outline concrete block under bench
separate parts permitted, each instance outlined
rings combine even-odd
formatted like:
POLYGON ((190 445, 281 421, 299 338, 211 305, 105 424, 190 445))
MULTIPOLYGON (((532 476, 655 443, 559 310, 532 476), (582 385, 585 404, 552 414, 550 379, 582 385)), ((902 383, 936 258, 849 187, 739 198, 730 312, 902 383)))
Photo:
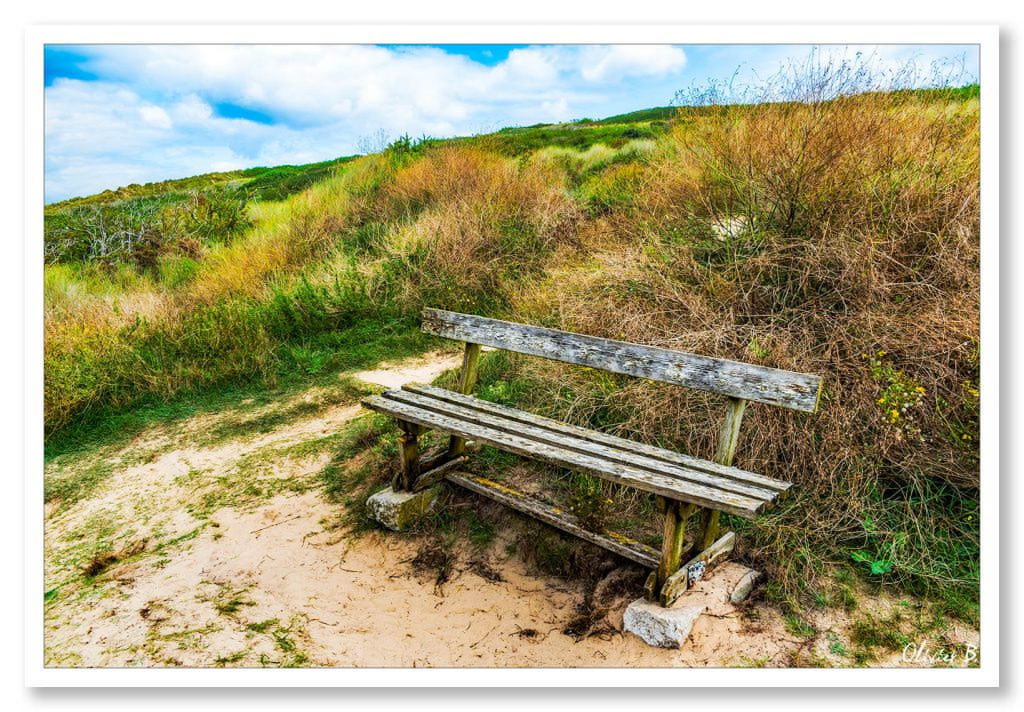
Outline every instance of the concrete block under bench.
POLYGON ((437 497, 437 489, 433 487, 417 492, 396 492, 390 486, 370 496, 366 504, 367 510, 371 518, 388 528, 395 531, 404 531, 415 525, 424 516, 432 511, 436 503, 437 497))

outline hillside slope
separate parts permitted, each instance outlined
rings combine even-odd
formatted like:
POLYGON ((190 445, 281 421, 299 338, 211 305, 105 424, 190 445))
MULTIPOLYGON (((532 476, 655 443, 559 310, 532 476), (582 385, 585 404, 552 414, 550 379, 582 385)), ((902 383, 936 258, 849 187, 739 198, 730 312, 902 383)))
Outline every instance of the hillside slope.
MULTIPOLYGON (((837 568, 879 586, 926 595, 969 621, 976 617, 978 576, 979 302, 978 92, 969 88, 927 92, 863 93, 822 101, 704 107, 667 118, 658 110, 569 125, 530 127, 447 141, 400 139, 379 153, 324 164, 210 178, 48 207, 45 295, 47 452, 51 460, 139 430, 152 420, 239 388, 264 392, 439 345, 417 331, 419 310, 430 305, 825 375, 823 411, 815 417, 752 408, 738 455, 741 466, 797 482, 793 499, 752 528, 737 520, 747 546, 740 556, 772 576, 771 597, 794 611, 811 604, 842 605, 844 584, 831 576, 837 568), (244 186, 264 192, 253 200, 244 186)), ((705 420, 712 399, 661 386, 492 353, 482 364, 482 396, 709 457, 717 425, 705 420)), ((654 502, 585 477, 541 469, 535 473, 564 497, 628 528, 649 520, 654 502)), ((487 462, 500 471, 510 464, 496 456, 487 462)))

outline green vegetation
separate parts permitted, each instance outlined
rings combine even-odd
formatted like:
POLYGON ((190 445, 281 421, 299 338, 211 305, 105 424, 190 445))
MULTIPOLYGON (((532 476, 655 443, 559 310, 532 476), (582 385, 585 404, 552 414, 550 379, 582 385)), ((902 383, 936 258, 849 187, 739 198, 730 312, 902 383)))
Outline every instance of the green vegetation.
POLYGON ((217 172, 190 177, 144 184, 133 184, 113 190, 107 190, 92 196, 80 197, 49 204, 46 210, 55 212, 84 205, 106 205, 144 197, 181 198, 191 193, 200 192, 214 188, 228 189, 246 194, 250 199, 265 200, 280 200, 293 193, 301 191, 313 183, 329 176, 333 168, 353 159, 355 157, 343 157, 334 160, 302 165, 285 165, 273 167, 256 167, 237 171, 217 172))
MULTIPOLYGON (((979 563, 979 87, 884 92, 853 68, 832 71, 781 77, 761 99, 741 104, 705 91, 700 106, 651 109, 601 120, 508 129, 493 134, 444 141, 404 137, 377 154, 304 166, 255 169, 125 188, 46 207, 45 412, 49 463, 89 446, 123 441, 153 422, 172 423, 197 412, 233 408, 244 398, 266 405, 291 389, 335 378, 337 373, 440 345, 418 331, 418 313, 427 304, 825 375, 822 411, 813 416, 766 408, 750 409, 736 464, 796 482, 792 497, 755 523, 725 517, 746 544, 742 556, 771 577, 770 598, 783 604, 796 632, 808 603, 855 609, 849 570, 866 584, 927 596, 948 613, 977 621, 979 563)), ((716 400, 673 387, 496 353, 482 359, 480 396, 707 457, 718 429, 705 415, 716 400)), ((395 444, 386 424, 362 419, 350 430, 306 444, 331 456, 320 478, 330 495, 355 511, 395 444)), ((590 479, 542 468, 534 471, 591 526, 621 526, 650 542, 651 498, 590 479)), ((205 438, 247 437, 356 393, 338 393, 321 402, 232 414, 205 438)), ((47 481, 47 499, 74 501, 107 475, 108 462, 47 481)), ((544 535, 516 547, 554 573, 571 557, 563 541, 544 535)), ((482 520, 457 526, 480 547, 490 544, 496 529, 482 520)), ((484 450, 479 466, 504 472, 515 459, 484 450)))
POLYGON ((616 149, 633 140, 644 139, 653 140, 667 133, 669 122, 662 118, 651 120, 644 111, 611 118, 600 121, 583 120, 564 124, 545 125, 541 124, 522 128, 506 128, 493 134, 454 140, 470 146, 477 147, 506 156, 520 156, 533 151, 548 148, 569 148, 581 151, 600 145, 616 149))

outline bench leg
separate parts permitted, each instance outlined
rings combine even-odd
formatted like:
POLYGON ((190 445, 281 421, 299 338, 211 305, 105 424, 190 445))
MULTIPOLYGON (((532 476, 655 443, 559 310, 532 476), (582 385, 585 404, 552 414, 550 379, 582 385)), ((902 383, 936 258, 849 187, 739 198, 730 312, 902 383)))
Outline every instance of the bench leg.
MULTIPOLYGON (((472 393, 476 385, 478 373, 478 367, 480 352, 480 345, 466 342, 463 363, 458 386, 458 392, 468 395, 472 393)), ((450 439, 447 453, 448 459, 453 459, 466 453, 465 440, 458 436, 452 435, 450 439)))
POLYGON ((419 436, 423 433, 423 427, 417 424, 399 421, 399 426, 403 432, 399 439, 399 444, 401 463, 401 468, 396 474, 392 482, 392 490, 397 491, 412 491, 420 472, 419 436))
POLYGON ((659 497, 659 503, 664 513, 664 523, 662 552, 653 593, 656 597, 667 579, 679 569, 681 565, 687 524, 689 518, 696 509, 695 505, 676 502, 659 497))
MULTIPOLYGON (((728 398, 725 417, 721 426, 714 461, 720 464, 728 466, 732 465, 747 401, 739 398, 728 398)), ((692 554, 706 550, 714 544, 719 537, 720 527, 719 521, 720 515, 719 511, 708 509, 701 509, 701 517, 700 528, 695 539, 692 554)))
POLYGON ((720 529, 720 512, 716 510, 702 509, 700 513, 701 518, 694 544, 694 553, 702 551, 708 548, 717 540, 720 529))

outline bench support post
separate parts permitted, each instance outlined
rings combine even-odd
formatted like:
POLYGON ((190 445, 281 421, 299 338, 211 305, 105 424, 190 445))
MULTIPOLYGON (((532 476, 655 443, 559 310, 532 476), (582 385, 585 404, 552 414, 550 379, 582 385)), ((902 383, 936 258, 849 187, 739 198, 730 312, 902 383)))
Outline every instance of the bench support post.
POLYGON ((681 566, 687 521, 696 509, 695 505, 673 501, 659 497, 659 503, 664 513, 664 522, 662 552, 654 588, 654 596, 661 590, 662 586, 681 566))
MULTIPOLYGON (((731 467, 737 445, 741 425, 747 402, 746 400, 737 398, 729 398, 725 416, 720 432, 714 462, 731 467)), ((695 542, 695 550, 702 551, 707 549, 717 540, 719 533, 719 522, 720 512, 715 510, 703 509, 701 513, 700 533, 695 542)))
MULTIPOLYGON (((458 392, 467 395, 471 394, 475 388, 478 375, 478 367, 481 344, 466 342, 463 361, 458 387, 458 392)), ((465 440, 457 436, 451 436, 447 453, 448 459, 453 459, 466 453, 465 440)))
POLYGON ((397 422, 403 433, 399 438, 399 446, 401 462, 401 468, 392 481, 392 490, 397 491, 411 492, 420 473, 419 444, 419 437, 424 429, 420 425, 403 421, 397 422))

